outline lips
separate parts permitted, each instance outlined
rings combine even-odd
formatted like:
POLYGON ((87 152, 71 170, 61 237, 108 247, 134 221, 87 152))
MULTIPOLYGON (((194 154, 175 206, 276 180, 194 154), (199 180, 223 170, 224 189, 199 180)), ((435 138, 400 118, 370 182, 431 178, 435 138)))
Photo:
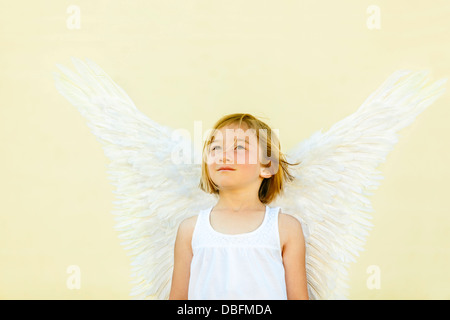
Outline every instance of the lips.
POLYGON ((230 167, 224 166, 225 167, 221 167, 217 170, 220 171, 232 171, 236 170, 230 167))

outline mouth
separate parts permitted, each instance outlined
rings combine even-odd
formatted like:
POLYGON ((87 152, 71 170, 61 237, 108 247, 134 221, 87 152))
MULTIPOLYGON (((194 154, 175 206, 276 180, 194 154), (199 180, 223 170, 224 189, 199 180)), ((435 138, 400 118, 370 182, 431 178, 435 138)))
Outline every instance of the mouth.
POLYGON ((230 167, 222 167, 217 170, 218 171, 234 171, 236 170, 230 167))

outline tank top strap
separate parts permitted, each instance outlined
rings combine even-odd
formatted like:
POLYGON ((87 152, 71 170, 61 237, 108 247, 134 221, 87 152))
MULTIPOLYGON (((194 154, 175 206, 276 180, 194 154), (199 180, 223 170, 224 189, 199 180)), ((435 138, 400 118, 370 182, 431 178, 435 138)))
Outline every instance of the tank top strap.
POLYGON ((193 233, 192 238, 191 245, 193 249, 194 249, 199 246, 206 241, 208 241, 208 227, 207 223, 209 223, 209 212, 211 211, 212 207, 200 211, 197 217, 197 219, 193 233))
POLYGON ((281 207, 270 207, 267 213, 268 215, 266 223, 264 227, 264 230, 262 230, 264 235, 265 241, 269 246, 280 248, 280 241, 278 223, 278 219, 280 208, 281 207))

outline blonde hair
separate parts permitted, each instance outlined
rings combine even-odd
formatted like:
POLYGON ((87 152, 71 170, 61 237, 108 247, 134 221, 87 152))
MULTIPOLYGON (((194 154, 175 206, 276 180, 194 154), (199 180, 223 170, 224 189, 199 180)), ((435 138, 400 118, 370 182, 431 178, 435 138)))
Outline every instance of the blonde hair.
POLYGON ((263 156, 266 158, 261 161, 262 166, 267 167, 272 175, 270 178, 264 178, 260 186, 258 193, 259 198, 262 203, 267 204, 274 200, 283 191, 283 187, 286 181, 291 181, 295 178, 289 171, 289 166, 300 164, 287 162, 284 155, 281 151, 279 139, 267 124, 248 113, 236 113, 224 116, 215 123, 212 130, 203 145, 202 168, 202 174, 199 186, 202 190, 208 193, 219 194, 218 186, 212 180, 209 174, 206 158, 208 153, 209 147, 215 136, 215 132, 220 129, 227 126, 237 124, 239 128, 243 122, 250 129, 254 129, 260 146, 267 146, 266 152, 263 156))

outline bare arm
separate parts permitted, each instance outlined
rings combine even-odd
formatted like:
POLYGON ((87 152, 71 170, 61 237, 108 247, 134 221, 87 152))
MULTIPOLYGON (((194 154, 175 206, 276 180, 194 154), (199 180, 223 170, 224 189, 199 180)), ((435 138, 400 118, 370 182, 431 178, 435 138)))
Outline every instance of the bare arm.
POLYGON ((285 270, 285 277, 288 300, 308 300, 307 281, 305 259, 305 242, 300 222, 295 218, 286 214, 280 214, 279 219, 280 241, 281 241, 283 262, 285 270))
POLYGON ((171 290, 169 296, 169 300, 188 300, 188 291, 190 275, 190 266, 193 254, 191 244, 192 236, 196 221, 197 215, 184 220, 179 226, 175 242, 174 251, 174 265, 172 279, 171 290))

